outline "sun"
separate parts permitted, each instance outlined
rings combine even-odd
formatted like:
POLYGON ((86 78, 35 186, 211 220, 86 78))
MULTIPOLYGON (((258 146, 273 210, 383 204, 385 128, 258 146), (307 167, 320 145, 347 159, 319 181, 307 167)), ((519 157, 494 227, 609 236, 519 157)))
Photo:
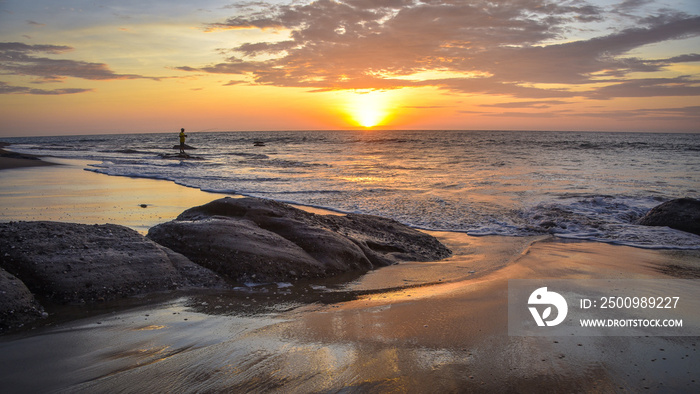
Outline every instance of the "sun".
POLYGON ((379 91, 354 93, 347 110, 355 123, 366 128, 370 128, 381 124, 388 117, 388 104, 386 96, 379 91))
POLYGON ((364 127, 369 128, 375 126, 380 123, 380 122, 383 117, 382 113, 378 109, 371 107, 367 105, 357 111, 357 113, 355 116, 358 124, 364 127))

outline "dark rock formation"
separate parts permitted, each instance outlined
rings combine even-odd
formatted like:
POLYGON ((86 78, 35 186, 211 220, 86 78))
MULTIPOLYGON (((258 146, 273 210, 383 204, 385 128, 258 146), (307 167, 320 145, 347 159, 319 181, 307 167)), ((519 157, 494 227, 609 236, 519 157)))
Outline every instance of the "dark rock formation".
POLYGON ((12 222, 0 224, 0 266, 21 280, 32 293, 48 298, 57 303, 67 303, 99 301, 155 291, 185 287, 210 287, 224 284, 222 279, 210 271, 194 264, 185 257, 159 245, 126 227, 114 225, 88 225, 53 222, 12 222))
POLYGON ((186 153, 175 153, 173 154, 163 154, 160 156, 164 159, 176 159, 181 160, 179 159, 192 160, 205 160, 201 157, 196 156, 192 156, 186 153))
MULTIPOLYGON (((185 144, 184 145, 184 149, 189 150, 195 150, 198 148, 185 144)), ((181 146, 179 144, 172 146, 172 149, 180 149, 181 146)))
POLYGON ((0 334, 7 330, 20 327, 37 319, 45 315, 43 309, 35 299, 33 295, 21 280, 1 268, 0 269, 0 334))
POLYGON ((309 277, 323 277, 349 271, 362 271, 403 261, 424 261, 441 259, 450 255, 450 251, 432 237, 391 220, 365 215, 315 215, 278 202, 251 198, 241 199, 224 198, 183 212, 177 220, 159 225, 149 231, 149 239, 126 227, 115 225, 89 225, 54 222, 20 222, 0 223, 0 332, 21 326, 47 314, 34 296, 48 307, 50 303, 88 303, 177 288, 219 288, 227 286, 224 280, 212 270, 234 280, 272 281, 309 277))
POLYGON ((451 252, 435 238, 391 220, 373 216, 352 214, 345 216, 312 214, 279 202, 254 198, 233 199, 227 197, 183 212, 176 220, 156 226, 149 231, 148 237, 161 244, 188 257, 193 261, 233 280, 277 281, 306 277, 323 277, 351 271, 362 271, 403 261, 430 261, 448 257, 451 252))
POLYGON ((638 224, 650 226, 666 226, 683 231, 700 235, 700 200, 688 198, 681 198, 665 202, 653 208, 643 217, 638 222, 638 224))

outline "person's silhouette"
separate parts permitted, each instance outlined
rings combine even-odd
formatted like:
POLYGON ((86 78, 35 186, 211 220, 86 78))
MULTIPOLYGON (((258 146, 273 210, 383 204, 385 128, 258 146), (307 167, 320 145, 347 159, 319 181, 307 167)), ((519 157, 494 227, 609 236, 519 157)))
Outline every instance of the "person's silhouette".
POLYGON ((180 153, 185 153, 185 140, 187 136, 184 132, 185 132, 185 128, 181 128, 181 130, 179 134, 180 148, 180 153))

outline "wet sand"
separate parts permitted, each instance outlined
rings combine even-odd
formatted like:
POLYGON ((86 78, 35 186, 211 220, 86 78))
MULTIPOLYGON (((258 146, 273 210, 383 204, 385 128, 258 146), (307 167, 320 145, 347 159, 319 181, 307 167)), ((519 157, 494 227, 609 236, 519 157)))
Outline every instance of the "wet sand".
MULTIPOLYGON (((338 392, 642 392, 700 392, 698 337, 517 337, 508 335, 507 296, 508 278, 670 278, 665 267, 677 267, 674 275, 683 275, 700 266, 699 252, 650 250, 588 242, 575 242, 549 238, 471 237, 461 233, 432 233, 456 253, 450 259, 429 263, 406 263, 379 269, 358 277, 253 286, 224 292, 164 293, 74 311, 80 319, 0 337, 0 386, 4 392, 338 392)), ((161 181, 110 177, 84 171, 66 163, 62 166, 2 171, 0 198, 0 220, 45 219, 95 223, 111 222, 143 229, 176 216, 184 209, 221 197, 161 181)))
POLYGON ((0 221, 21 220, 40 220, 61 221, 88 224, 114 223, 131 227, 144 234, 154 225, 173 219, 186 209, 209 202, 223 196, 181 186, 170 182, 146 179, 119 177, 112 177, 84 170, 89 162, 51 158, 44 158, 43 162, 58 164, 47 167, 22 167, 0 171, 0 181, 4 184, 0 189, 0 221))

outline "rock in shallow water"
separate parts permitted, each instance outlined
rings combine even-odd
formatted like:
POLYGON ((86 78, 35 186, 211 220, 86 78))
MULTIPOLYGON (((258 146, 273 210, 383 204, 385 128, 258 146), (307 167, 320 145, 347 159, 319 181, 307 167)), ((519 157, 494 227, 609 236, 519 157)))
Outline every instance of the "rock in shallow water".
POLYGON ((392 220, 374 216, 350 214, 346 216, 312 214, 279 202, 254 198, 235 199, 227 197, 183 212, 176 220, 153 227, 148 233, 148 237, 165 246, 188 257, 193 261, 233 280, 276 281, 307 277, 323 277, 351 271, 362 271, 403 261, 425 261, 438 260, 448 256, 452 253, 435 238, 392 220))
POLYGON ((638 222, 638 224, 650 226, 665 226, 683 231, 700 235, 700 200, 688 198, 681 198, 668 201, 653 208, 643 217, 638 222))
POLYGON ((330 216, 315 215, 277 202, 257 199, 233 199, 227 198, 185 211, 177 220, 154 227, 149 233, 151 240, 126 227, 115 225, 90 225, 54 222, 20 222, 0 223, 0 331, 19 327, 46 314, 33 296, 56 303, 87 303, 176 288, 219 288, 227 285, 213 270, 230 279, 260 281, 283 280, 305 277, 322 277, 350 271, 361 271, 402 261, 424 261, 441 259, 450 255, 450 251, 433 237, 390 220, 366 215, 330 216))

